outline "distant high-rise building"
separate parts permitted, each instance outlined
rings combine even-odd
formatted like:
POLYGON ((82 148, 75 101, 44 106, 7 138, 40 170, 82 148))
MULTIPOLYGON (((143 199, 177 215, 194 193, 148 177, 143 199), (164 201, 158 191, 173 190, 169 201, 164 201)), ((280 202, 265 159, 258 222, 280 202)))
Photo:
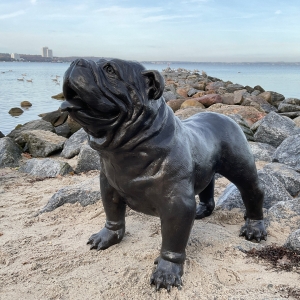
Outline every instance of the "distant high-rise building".
POLYGON ((47 53, 48 47, 43 47, 42 50, 42 57, 47 57, 47 53))
POLYGON ((52 58, 53 58, 53 53, 51 49, 47 49, 47 57, 52 58))
POLYGON ((16 53, 12 53, 11 55, 11 59, 12 58, 16 60, 20 60, 20 55, 16 53))

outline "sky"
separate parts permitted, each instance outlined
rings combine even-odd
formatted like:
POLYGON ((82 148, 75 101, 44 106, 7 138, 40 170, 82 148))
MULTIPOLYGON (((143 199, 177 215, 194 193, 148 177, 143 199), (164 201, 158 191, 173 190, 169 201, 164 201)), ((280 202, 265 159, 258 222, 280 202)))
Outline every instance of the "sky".
POLYGON ((109 57, 141 61, 181 61, 204 62, 300 62, 300 0, 181 0, 177 1, 139 0, 32 0, 0 0, 0 53, 41 54, 41 48, 46 46, 53 50, 53 55, 61 57, 72 56, 86 56, 109 57))

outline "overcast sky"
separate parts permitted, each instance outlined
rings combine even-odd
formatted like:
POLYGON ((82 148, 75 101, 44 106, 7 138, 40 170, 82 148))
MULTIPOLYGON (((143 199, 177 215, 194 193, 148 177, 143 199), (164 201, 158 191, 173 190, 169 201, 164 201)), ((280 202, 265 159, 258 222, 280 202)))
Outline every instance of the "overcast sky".
POLYGON ((9 0, 0 0, 0 53, 41 54, 41 47, 46 46, 53 50, 54 56, 93 56, 112 57, 143 61, 159 60, 196 61, 200 62, 211 61, 240 62, 245 61, 284 61, 289 62, 300 61, 300 0, 182 0, 177 1, 139 0, 65 0, 25 0, 21 1, 9 0))

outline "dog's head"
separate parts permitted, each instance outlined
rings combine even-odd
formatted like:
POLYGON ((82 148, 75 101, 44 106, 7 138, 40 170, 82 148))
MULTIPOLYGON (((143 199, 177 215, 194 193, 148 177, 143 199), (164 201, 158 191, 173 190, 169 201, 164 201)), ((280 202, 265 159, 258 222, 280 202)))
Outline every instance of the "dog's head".
POLYGON ((78 122, 90 135, 96 138, 103 138, 108 132, 117 128, 123 123, 133 123, 143 111, 155 106, 154 101, 159 99, 162 95, 164 87, 164 80, 158 71, 152 70, 146 70, 140 63, 115 59, 109 61, 102 59, 97 62, 78 59, 73 62, 64 74, 63 92, 66 99, 61 106, 61 110, 68 111, 72 118, 78 122))

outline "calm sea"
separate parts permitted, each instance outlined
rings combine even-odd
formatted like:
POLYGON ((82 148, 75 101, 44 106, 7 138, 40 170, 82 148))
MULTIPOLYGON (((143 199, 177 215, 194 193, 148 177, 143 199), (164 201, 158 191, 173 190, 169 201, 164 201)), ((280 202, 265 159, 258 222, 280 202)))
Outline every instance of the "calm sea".
MULTIPOLYGON (((64 73, 68 67, 70 63, 34 63, 0 62, 0 129, 4 134, 8 134, 16 125, 25 123, 38 118, 38 114, 52 111, 59 108, 61 101, 53 99, 50 97, 62 91, 62 78, 64 73), (23 114, 17 117, 13 117, 7 112, 13 107, 20 107, 20 101, 29 100, 33 106, 25 110, 23 114), (24 78, 23 82, 17 79, 24 78)), ((286 98, 291 97, 300 98, 300 64, 294 64, 244 63, 173 63, 169 65, 172 69, 182 68, 193 70, 205 71, 210 76, 216 77, 225 81, 229 80, 235 83, 252 86, 261 85, 266 91, 274 91, 283 94, 286 98)), ((147 69, 156 69, 160 71, 168 66, 167 64, 144 64, 147 69)))

